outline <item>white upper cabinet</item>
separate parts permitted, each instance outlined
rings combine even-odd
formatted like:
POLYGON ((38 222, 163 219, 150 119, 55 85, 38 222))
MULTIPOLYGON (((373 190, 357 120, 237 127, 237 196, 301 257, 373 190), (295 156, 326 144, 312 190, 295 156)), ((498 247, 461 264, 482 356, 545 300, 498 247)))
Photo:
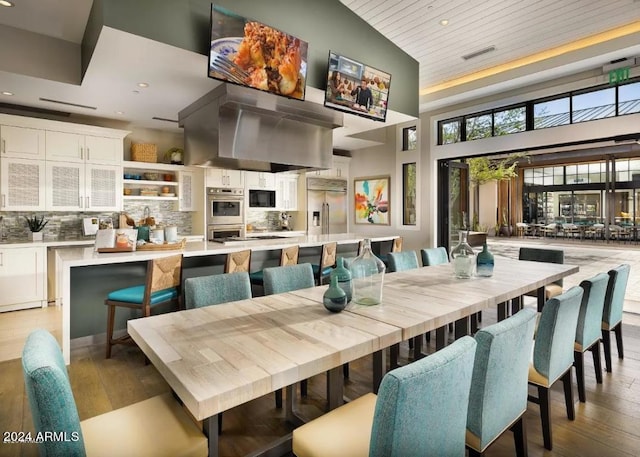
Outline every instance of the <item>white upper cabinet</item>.
POLYGON ((260 172, 256 172, 247 171, 245 174, 245 186, 247 190, 251 189, 270 190, 276 190, 276 174, 272 173, 260 172))
POLYGON ((207 168, 205 174, 206 187, 244 188, 244 172, 240 170, 231 170, 216 168, 207 168))
POLYGON ((45 134, 43 130, 9 125, 0 125, 0 157, 8 157, 34 159, 45 159, 45 134))
POLYGON ((322 170, 318 170, 307 173, 307 176, 334 178, 349 179, 349 169, 351 157, 338 156, 334 155, 332 161, 332 167, 328 169, 322 170))
POLYGON ((85 205, 84 209, 87 211, 119 211, 121 208, 122 184, 122 167, 115 165, 85 164, 85 205))
POLYGON ((3 157, 0 161, 0 209, 3 211, 45 211, 45 161, 3 157))
POLYGON ((54 131, 46 131, 46 159, 73 162, 81 162, 101 164, 117 164, 122 162, 123 149, 122 140, 115 138, 96 136, 54 131))
POLYGON ((276 193, 276 209, 284 211, 296 211, 298 208, 298 200, 297 196, 298 192, 298 182, 299 174, 276 174, 276 181, 277 186, 276 193))
POLYGON ((121 179, 122 174, 120 166, 92 164, 80 164, 71 162, 53 161, 46 161, 46 209, 50 211, 119 211, 121 207, 122 184, 121 179))
POLYGON ((195 211, 195 197, 194 193, 195 189, 194 182, 194 173, 190 171, 181 171, 178 173, 179 185, 179 200, 178 207, 179 211, 195 211))

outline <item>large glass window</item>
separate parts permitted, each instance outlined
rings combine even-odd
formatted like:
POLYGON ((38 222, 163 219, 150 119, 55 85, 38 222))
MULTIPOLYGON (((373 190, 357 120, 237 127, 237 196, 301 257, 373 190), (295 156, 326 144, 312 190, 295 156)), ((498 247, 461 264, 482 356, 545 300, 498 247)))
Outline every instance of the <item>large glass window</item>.
POLYGON ((492 136, 492 117, 491 113, 488 113, 466 118, 466 140, 473 140, 483 138, 487 138, 492 136))
POLYGON ((526 130, 526 110, 524 106, 520 107, 494 112, 494 136, 499 136, 514 133, 521 132, 526 130))
POLYGON ((615 87, 579 94, 572 97, 572 122, 576 123, 615 116, 615 87))
POLYGON ((568 97, 563 98, 534 104, 534 129, 539 129, 558 126, 562 125, 566 125, 570 123, 570 101, 568 97))
POLYGON ((623 182, 630 181, 631 177, 629 171, 629 159, 618 159, 615 163, 616 178, 616 182, 623 182))
POLYGON ((461 141, 461 119, 455 119, 457 120, 446 121, 441 123, 441 131, 440 129, 441 140, 440 144, 449 144, 459 142, 461 141))
POLYGON ((417 130, 416 126, 407 127, 402 129, 403 135, 403 142, 402 151, 408 151, 417 149, 417 130))
POLYGON ((416 225, 416 162, 408 163, 403 164, 403 225, 416 225))
POLYGON ((640 112, 640 82, 618 86, 618 114, 620 115, 640 112))

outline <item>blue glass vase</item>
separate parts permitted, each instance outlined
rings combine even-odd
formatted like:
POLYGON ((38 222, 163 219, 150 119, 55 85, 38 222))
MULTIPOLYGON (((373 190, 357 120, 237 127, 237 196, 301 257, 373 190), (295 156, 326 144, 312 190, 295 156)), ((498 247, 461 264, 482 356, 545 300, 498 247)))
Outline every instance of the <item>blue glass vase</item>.
POLYGON ((347 299, 347 303, 351 302, 353 289, 352 284, 352 275, 350 271, 344 266, 344 257, 338 257, 337 264, 336 268, 333 269, 331 273, 331 277, 336 276, 338 286, 345 292, 347 299))
POLYGON ((338 285, 338 280, 337 275, 331 275, 331 282, 328 288, 325 292, 323 296, 323 304, 329 311, 334 312, 340 312, 346 307, 347 303, 347 297, 345 292, 338 285))
POLYGON ((490 277, 493 275, 494 263, 494 256, 488 249, 486 240, 483 245, 483 250, 477 255, 476 262, 476 272, 477 276, 486 277, 490 277))

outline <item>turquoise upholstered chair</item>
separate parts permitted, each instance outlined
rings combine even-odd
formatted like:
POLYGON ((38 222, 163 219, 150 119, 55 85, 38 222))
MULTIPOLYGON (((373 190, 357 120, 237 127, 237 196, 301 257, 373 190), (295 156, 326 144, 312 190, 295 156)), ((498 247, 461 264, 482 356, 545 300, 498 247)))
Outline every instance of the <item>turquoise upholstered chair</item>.
POLYGON ((584 369, 584 354, 588 349, 592 352, 597 383, 602 385, 602 374, 600 354, 601 324, 607 286, 609 279, 607 274, 602 273, 579 283, 583 290, 583 295, 578 320, 574 348, 574 363, 576 374, 579 398, 582 403, 586 401, 584 369))
POLYGON ((388 372, 383 379, 377 396, 371 393, 350 402, 298 428, 293 431, 293 453, 298 457, 342 456, 357 457, 456 456, 465 457, 465 429, 471 379, 476 343, 471 337, 465 336, 442 350, 420 360, 388 372))
POLYGON ((624 300, 630 271, 630 266, 627 264, 622 264, 608 272, 609 280, 606 295, 601 327, 605 359, 606 371, 611 373, 612 369, 610 331, 615 333, 618 352, 618 357, 623 360, 624 356, 622 334, 622 320, 624 300))
POLYGON ((423 266, 430 266, 444 264, 449 262, 449 257, 447 251, 445 247, 438 247, 436 248, 421 249, 421 254, 422 262, 423 266))
POLYGON ((251 298, 252 296, 249 275, 245 272, 230 273, 190 278, 185 280, 185 305, 187 309, 202 307, 251 298))
POLYGON ((36 433, 53 432, 57 435, 64 433, 65 440, 45 440, 39 443, 39 454, 48 457, 78 457, 88 455, 99 455, 128 456, 208 456, 208 440, 169 393, 162 395, 82 421, 80 420, 62 353, 54 337, 45 330, 40 329, 30 333, 23 349, 22 362, 26 390, 36 433))
POLYGON ((264 285, 264 291, 265 295, 278 294, 300 289, 314 287, 315 283, 312 267, 308 262, 303 264, 291 265, 287 266, 265 268, 263 271, 264 285))
POLYGON ((550 400, 549 396, 552 385, 562 378, 564 389, 567 415, 570 420, 574 420, 575 416, 572 388, 571 373, 573 362, 573 352, 578 318, 583 292, 582 287, 573 287, 566 292, 547 301, 543 308, 538 325, 534 346, 533 361, 529 368, 529 383, 538 388, 538 398, 530 396, 529 400, 539 404, 540 408, 544 445, 546 449, 552 450, 552 437, 550 419, 550 400))
POLYGON ((389 272, 394 272, 407 270, 411 269, 415 269, 419 267, 417 255, 414 251, 405 251, 403 252, 389 253, 387 257, 389 266, 389 272))
POLYGON ((469 449, 469 456, 483 456, 485 451, 507 428, 513 430, 517 457, 527 456, 527 445, 525 425, 523 416, 527 408, 528 378, 528 368, 537 313, 533 310, 527 308, 507 319, 478 331, 475 336, 477 344, 470 394, 467 422, 466 444, 469 449))
MULTIPOLYGON (((298 263, 299 251, 299 246, 297 245, 281 248, 281 252, 279 266, 294 265, 298 263)), ((263 270, 259 270, 249 274, 251 284, 263 286, 263 270)))

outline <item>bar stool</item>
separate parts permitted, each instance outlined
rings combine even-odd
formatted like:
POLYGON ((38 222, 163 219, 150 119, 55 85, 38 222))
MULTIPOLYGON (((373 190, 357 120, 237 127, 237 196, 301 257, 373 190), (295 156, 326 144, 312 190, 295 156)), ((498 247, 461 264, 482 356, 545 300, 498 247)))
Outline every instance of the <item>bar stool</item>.
POLYGON ((111 349, 114 344, 134 344, 129 335, 117 338, 113 338, 115 315, 116 307, 123 307, 140 310, 143 318, 151 315, 151 308, 161 304, 177 304, 180 310, 182 306, 180 289, 182 281, 182 266, 183 256, 180 254, 167 257, 152 259, 147 262, 146 279, 145 284, 112 291, 108 294, 105 304, 108 308, 106 359, 111 357, 111 349))
MULTIPOLYGON (((391 247, 390 253, 397 253, 402 251, 403 242, 403 238, 401 237, 397 237, 399 238, 394 238, 391 247)), ((387 255, 380 255, 379 258, 384 262, 388 269, 388 267, 389 267, 387 255)))
POLYGON ((248 250, 239 251, 227 254, 225 265, 224 273, 245 272, 250 272, 251 251, 250 249, 246 249, 248 250))
POLYGON ((323 243, 322 250, 319 264, 313 264, 312 267, 316 284, 321 286, 323 283, 323 279, 329 276, 332 269, 336 265, 337 246, 337 242, 323 243))
MULTIPOLYGON (((298 263, 299 251, 299 246, 297 245, 284 248, 281 251, 280 261, 279 266, 284 266, 295 265, 298 263)), ((260 270, 249 274, 251 284, 255 285, 259 285, 264 287, 264 275, 263 270, 260 270)))

